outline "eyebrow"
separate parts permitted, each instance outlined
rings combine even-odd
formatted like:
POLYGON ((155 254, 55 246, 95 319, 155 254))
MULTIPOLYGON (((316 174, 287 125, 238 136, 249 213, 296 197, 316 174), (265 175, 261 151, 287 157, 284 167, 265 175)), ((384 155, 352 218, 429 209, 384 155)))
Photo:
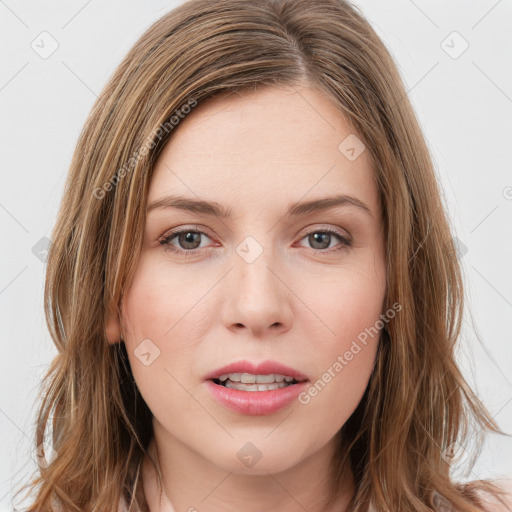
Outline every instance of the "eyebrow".
MULTIPOLYGON (((231 208, 226 208, 216 202, 210 202, 202 200, 189 198, 177 195, 170 195, 158 199, 150 203, 147 208, 147 212, 157 209, 174 208, 186 211, 213 216, 220 218, 232 218, 233 212, 231 208)), ((348 205, 352 205, 361 209, 373 217, 371 210, 365 203, 355 197, 346 195, 337 195, 304 202, 296 202, 289 205, 286 214, 287 217, 291 217, 305 215, 339 206, 348 205)))

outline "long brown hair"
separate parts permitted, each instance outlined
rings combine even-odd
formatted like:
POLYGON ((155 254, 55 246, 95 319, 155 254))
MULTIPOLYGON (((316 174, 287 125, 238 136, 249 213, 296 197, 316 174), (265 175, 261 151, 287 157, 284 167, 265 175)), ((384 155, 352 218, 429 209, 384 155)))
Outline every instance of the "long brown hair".
POLYGON ((456 443, 478 454, 482 444, 470 436, 470 427, 502 433, 466 382, 453 356, 463 316, 463 291, 461 273, 431 158, 399 73, 388 51, 362 14, 345 0, 190 0, 167 14, 151 26, 125 57, 98 98, 80 136, 73 156, 49 254, 45 290, 45 312, 50 333, 58 351, 43 380, 40 407, 35 426, 35 446, 41 446, 51 427, 51 445, 57 456, 38 467, 38 476, 24 487, 38 490, 30 511, 72 510, 93 512, 116 509, 122 492, 133 510, 147 510, 141 479, 141 464, 152 436, 152 416, 133 379, 124 343, 107 344, 105 325, 107 311, 118 311, 122 296, 136 268, 144 228, 147 193, 155 160, 181 119, 204 100, 219 93, 265 86, 308 84, 320 90, 337 105, 369 151, 380 195, 385 231, 387 267, 386 309, 398 302, 403 308, 388 324, 380 341, 375 367, 363 399, 341 431, 343 441, 333 463, 334 482, 339 482, 347 460, 355 477, 356 491, 349 509, 363 512, 371 499, 377 511, 432 511, 444 500, 460 512, 481 511, 480 490, 499 496, 500 488, 485 480, 463 485, 452 480, 448 453, 456 443))

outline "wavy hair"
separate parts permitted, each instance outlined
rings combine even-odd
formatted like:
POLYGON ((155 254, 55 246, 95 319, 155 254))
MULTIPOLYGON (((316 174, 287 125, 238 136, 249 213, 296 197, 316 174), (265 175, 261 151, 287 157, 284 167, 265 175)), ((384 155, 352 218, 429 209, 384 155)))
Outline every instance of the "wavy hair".
POLYGON ((462 484, 451 479, 449 452, 457 444, 474 451, 473 463, 483 444, 470 436, 472 424, 483 431, 502 432, 465 380, 455 360, 455 348, 460 335, 464 298, 462 276, 431 157, 395 62, 360 10, 344 0, 189 0, 159 19, 143 34, 119 65, 96 101, 82 131, 72 159, 48 257, 44 301, 46 322, 58 352, 42 381, 35 430, 35 447, 49 438, 57 456, 38 467, 36 476, 24 488, 37 493, 28 512, 115 510, 122 495, 131 510, 148 510, 142 486, 141 464, 152 436, 152 415, 133 379, 124 343, 108 344, 106 336, 106 312, 117 311, 137 264, 144 228, 147 194, 155 161, 183 113, 215 94, 263 86, 311 85, 331 99, 368 149, 380 196, 385 233, 387 268, 386 310, 394 303, 402 304, 402 312, 390 321, 380 340, 375 367, 361 402, 341 430, 339 450, 332 464, 334 500, 345 463, 350 465, 357 485, 349 510, 363 512, 371 501, 378 512, 433 511, 446 499, 459 512, 485 511, 480 495, 481 490, 499 498, 501 489, 491 481, 480 480, 462 484))

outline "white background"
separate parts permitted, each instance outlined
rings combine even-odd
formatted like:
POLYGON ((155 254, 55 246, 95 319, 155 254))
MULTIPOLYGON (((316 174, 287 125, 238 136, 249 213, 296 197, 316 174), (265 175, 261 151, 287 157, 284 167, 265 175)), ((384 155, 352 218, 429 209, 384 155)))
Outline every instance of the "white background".
MULTIPOLYGON (((0 373, 0 510, 10 510, 11 488, 17 487, 37 465, 31 457, 35 415, 35 401, 40 379, 56 351, 46 329, 42 302, 45 265, 31 250, 42 237, 50 237, 75 143, 95 98, 126 52, 151 23, 174 7, 179 2, 149 1, 28 1, 0 0, 0 38, 3 50, 0 69, 1 147, 0 225, 2 241, 0 282, 1 340, 0 373), (39 44, 49 50, 52 38, 59 44, 55 52, 44 60, 30 45, 39 44), (50 36, 39 36, 45 30, 50 36)), ((467 318, 459 359, 465 374, 502 429, 512 434, 512 346, 509 323, 512 318, 512 162, 512 4, 510 0, 451 1, 403 0, 360 0, 353 2, 360 7, 395 57, 431 150, 447 202, 454 232, 460 241, 460 258, 465 272, 468 312, 472 312, 475 325, 467 318), (465 41, 470 45, 457 59, 465 41), (476 340, 475 326, 482 342, 476 340)), ((490 435, 479 460, 467 479, 512 476, 512 438, 490 435)))

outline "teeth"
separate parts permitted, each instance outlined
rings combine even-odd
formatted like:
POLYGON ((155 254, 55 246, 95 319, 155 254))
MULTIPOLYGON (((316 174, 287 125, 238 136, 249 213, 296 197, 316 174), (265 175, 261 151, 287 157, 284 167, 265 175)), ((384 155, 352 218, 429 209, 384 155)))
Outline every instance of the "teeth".
POLYGON ((244 383, 249 384, 256 383, 257 379, 257 376, 255 375, 250 374, 246 373, 242 373, 241 376, 241 382, 244 383))
POLYGON ((285 382, 274 383, 266 384, 244 384, 240 382, 232 382, 229 378, 226 382, 225 386, 229 388, 244 391, 249 391, 253 392, 260 391, 265 391, 279 389, 292 385, 285 382))
POLYGON ((295 378, 278 374, 260 375, 255 375, 247 373, 231 373, 222 375, 218 379, 223 382, 228 380, 232 382, 240 382, 246 384, 263 384, 280 383, 284 381, 288 382, 292 382, 295 378))

